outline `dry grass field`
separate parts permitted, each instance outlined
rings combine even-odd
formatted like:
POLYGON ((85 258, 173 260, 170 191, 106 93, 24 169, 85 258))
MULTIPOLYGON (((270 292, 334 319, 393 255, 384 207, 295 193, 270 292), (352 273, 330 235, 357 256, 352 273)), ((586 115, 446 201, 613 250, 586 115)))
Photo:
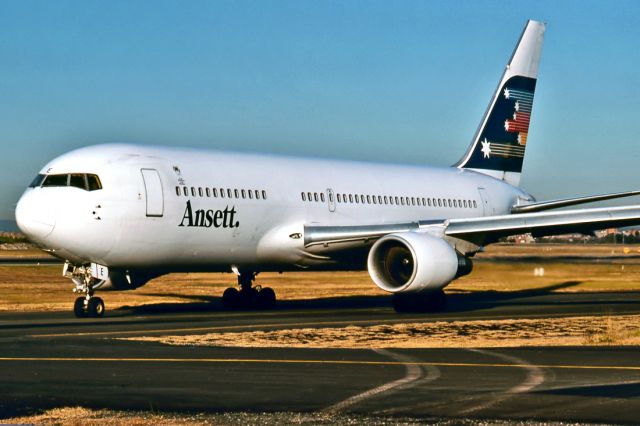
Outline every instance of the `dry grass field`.
POLYGON ((52 257, 44 251, 34 248, 29 248, 24 250, 16 250, 0 249, 0 259, 22 259, 26 258, 33 259, 48 259, 52 257))
POLYGON ((202 334, 128 338, 128 340, 161 342, 168 345, 191 346, 261 347, 334 348, 355 348, 360 349, 383 348, 474 348, 540 346, 573 346, 640 345, 640 328, 638 324, 639 315, 620 315, 594 321, 594 317, 581 317, 503 320, 442 321, 422 323, 403 323, 368 326, 353 326, 334 328, 310 328, 263 331, 211 333, 202 334))
MULTIPOLYGON (((495 245, 478 255, 473 273, 456 281, 447 287, 448 292, 515 291, 545 289, 562 292, 597 291, 640 291, 640 247, 628 246, 530 245, 511 246, 495 245), (542 276, 534 274, 541 268, 545 269, 542 276)), ((0 265, 0 310, 69 310, 75 296, 71 292, 73 286, 69 280, 61 276, 61 267, 53 265, 26 266, 0 265)), ((235 284, 234 274, 208 273, 182 273, 166 275, 153 280, 143 287, 134 291, 102 293, 109 309, 160 303, 188 303, 212 301, 219 297, 227 286, 235 284)), ((371 282, 367 272, 319 272, 265 273, 258 276, 257 284, 274 288, 280 300, 294 300, 336 297, 387 295, 371 282)), ((0 251, 0 257, 47 257, 45 253, 34 251, 0 251)))
POLYGON ((564 256, 579 257, 595 257, 606 258, 612 256, 625 256, 631 258, 636 257, 640 257, 640 245, 604 244, 495 244, 487 247, 485 251, 478 254, 475 258, 487 259, 499 257, 560 257, 564 256))
MULTIPOLYGON (((42 413, 23 417, 4 419, 2 423, 19 425, 28 424, 59 426, 184 426, 211 425, 240 426, 285 425, 330 426, 348 426, 359 425, 386 426, 392 425, 415 426, 426 424, 424 419, 413 418, 369 416, 358 414, 330 414, 319 412, 300 413, 290 412, 239 412, 217 413, 195 413, 191 414, 158 412, 148 411, 143 412, 87 409, 82 407, 67 407, 46 410, 42 413)), ((489 423, 485 421, 478 422, 466 421, 462 423, 458 419, 446 420, 439 420, 429 419, 428 424, 432 425, 453 426, 462 424, 467 425, 484 425, 489 423)), ((489 424, 496 426, 507 426, 520 425, 520 422, 493 420, 489 424)), ((548 422, 541 423, 528 421, 527 426, 550 426, 548 422)))

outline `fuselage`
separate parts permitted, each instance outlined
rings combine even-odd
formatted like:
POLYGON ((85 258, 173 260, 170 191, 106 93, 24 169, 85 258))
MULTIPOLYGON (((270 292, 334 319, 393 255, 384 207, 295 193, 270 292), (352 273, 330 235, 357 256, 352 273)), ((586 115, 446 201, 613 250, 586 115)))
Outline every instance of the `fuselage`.
POLYGON ((472 171, 455 168, 440 168, 277 156, 178 148, 109 144, 77 149, 54 159, 41 170, 44 182, 27 189, 17 205, 16 217, 20 227, 36 244, 77 265, 93 262, 119 269, 157 269, 163 272, 190 270, 229 271, 232 266, 248 267, 258 271, 322 267, 335 263, 330 258, 316 255, 304 247, 304 225, 341 226, 394 223, 421 220, 443 221, 447 219, 507 214, 519 198, 530 198, 528 194, 497 179, 472 171), (68 175, 98 176, 101 188, 93 190, 68 185, 48 186, 46 175, 68 175))

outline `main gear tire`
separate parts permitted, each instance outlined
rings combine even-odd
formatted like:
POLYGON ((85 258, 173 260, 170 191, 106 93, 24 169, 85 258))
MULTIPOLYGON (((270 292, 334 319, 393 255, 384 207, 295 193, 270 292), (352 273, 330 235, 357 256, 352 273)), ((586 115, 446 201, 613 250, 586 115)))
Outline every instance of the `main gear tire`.
POLYGON ((257 293, 256 300, 256 307, 262 309, 271 309, 275 307, 276 301, 276 296, 275 292, 272 288, 268 287, 264 287, 257 293))
POLYGON ((95 318, 104 316, 105 311, 105 307, 104 303, 102 299, 98 297, 92 297, 88 302, 87 306, 87 310, 88 316, 95 318))
POLYGON ((228 309, 235 309, 239 307, 240 303, 240 293, 237 289, 233 287, 228 287, 224 292, 222 298, 222 302, 224 307, 228 309))

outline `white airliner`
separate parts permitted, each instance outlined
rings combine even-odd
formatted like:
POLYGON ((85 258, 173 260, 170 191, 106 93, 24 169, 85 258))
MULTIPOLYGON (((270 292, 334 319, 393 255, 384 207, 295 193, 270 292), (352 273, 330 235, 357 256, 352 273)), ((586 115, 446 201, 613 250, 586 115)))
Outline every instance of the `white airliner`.
POLYGON ((640 206, 553 211, 548 210, 577 204, 638 194, 631 192, 540 202, 518 187, 524 157, 545 24, 529 20, 465 155, 454 167, 423 167, 235 153, 193 149, 114 144, 92 146, 71 151, 47 163, 20 199, 16 209, 17 225, 35 244, 66 262, 62 273, 75 283, 75 291, 85 294, 77 299, 73 310, 78 317, 104 315, 104 302, 93 294, 98 289, 132 290, 163 274, 182 271, 235 272, 239 284, 224 291, 223 302, 229 307, 270 307, 276 302, 273 289, 252 286, 257 274, 265 271, 367 269, 375 285, 393 294, 394 307, 399 311, 436 309, 444 304, 444 286, 473 269, 470 258, 484 246, 506 236, 530 232, 540 236, 640 224, 640 206))

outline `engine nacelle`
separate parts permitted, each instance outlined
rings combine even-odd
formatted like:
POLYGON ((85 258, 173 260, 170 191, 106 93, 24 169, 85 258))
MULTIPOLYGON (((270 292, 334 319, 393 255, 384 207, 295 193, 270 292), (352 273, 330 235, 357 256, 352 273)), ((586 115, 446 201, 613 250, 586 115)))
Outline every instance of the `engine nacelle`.
POLYGON ((471 269, 471 261, 465 258, 460 259, 454 248, 441 238, 426 234, 414 232, 406 232, 387 235, 378 240, 371 248, 368 258, 368 270, 371 277, 377 286, 384 290, 392 293, 429 291, 443 288, 458 276, 468 274, 471 269))

